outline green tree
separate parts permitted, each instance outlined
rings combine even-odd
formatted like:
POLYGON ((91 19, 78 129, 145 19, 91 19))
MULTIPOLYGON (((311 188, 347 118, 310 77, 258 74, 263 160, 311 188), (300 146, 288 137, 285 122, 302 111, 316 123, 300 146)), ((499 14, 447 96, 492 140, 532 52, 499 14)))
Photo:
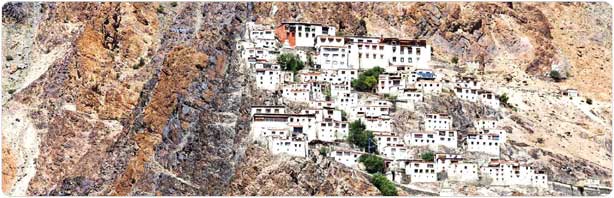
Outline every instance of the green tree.
POLYGON ((454 56, 451 60, 452 63, 454 64, 458 64, 458 60, 459 60, 457 56, 454 56))
POLYGON ((427 152, 421 154, 421 159, 425 161, 433 161, 434 159, 434 155, 431 151, 427 151, 427 152))
POLYGON ((357 120, 351 123, 350 122, 350 126, 348 138, 348 142, 357 146, 360 148, 364 149, 368 152, 371 153, 377 151, 377 146, 372 132, 366 130, 366 126, 359 120, 357 120))
POLYGON ((376 155, 370 154, 364 154, 359 157, 359 162, 363 163, 366 167, 366 171, 370 173, 384 173, 384 159, 376 155))
POLYGON ((289 53, 283 53, 277 57, 277 63, 281 66, 283 70, 288 71, 293 71, 295 74, 300 70, 304 68, 304 64, 297 55, 296 55, 289 53))
POLYGON ((364 92, 369 91, 373 91, 376 86, 378 82, 378 76, 385 71, 384 69, 376 66, 376 67, 370 69, 360 74, 357 79, 352 80, 351 85, 352 83, 352 87, 358 91, 362 91, 364 92))
POLYGON ((398 193, 394 184, 383 175, 379 173, 375 173, 377 174, 373 174, 371 181, 372 184, 377 187, 384 196, 398 196, 398 193))

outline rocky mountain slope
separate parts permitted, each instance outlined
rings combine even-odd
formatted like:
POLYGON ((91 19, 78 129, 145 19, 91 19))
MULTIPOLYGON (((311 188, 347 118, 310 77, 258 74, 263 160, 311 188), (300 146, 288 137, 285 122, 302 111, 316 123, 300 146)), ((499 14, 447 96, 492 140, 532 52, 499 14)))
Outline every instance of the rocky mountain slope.
MULTIPOLYGON (((483 60, 488 72, 483 77, 493 84, 523 84, 522 89, 544 90, 551 94, 559 87, 577 87, 582 94, 596 100, 590 110, 595 116, 588 116, 583 109, 559 110, 560 105, 572 105, 550 95, 543 102, 540 94, 509 87, 501 90, 514 94, 511 99, 519 111, 504 110, 516 144, 509 147, 517 155, 543 161, 562 180, 572 182, 574 178, 587 176, 611 177, 611 104, 611 34, 610 7, 603 3, 550 4, 546 3, 439 3, 435 4, 413 3, 171 3, 8 3, 3 5, 2 108, 2 191, 12 195, 282 195, 377 195, 377 190, 362 176, 326 159, 280 159, 257 149, 248 149, 249 106, 255 101, 235 45, 242 34, 245 21, 277 22, 292 19, 327 23, 338 26, 344 33, 426 38, 434 47, 435 57, 445 62, 456 56, 462 60, 483 60), (561 83, 551 82, 541 76, 552 68, 563 71, 569 77, 561 83), (556 112, 538 111, 546 104, 556 112), (543 144, 536 144, 537 137, 547 139, 543 144), (597 116, 604 124, 593 121, 597 116), (304 172, 291 172, 298 167, 304 172), (512 83, 505 81, 512 74, 512 83), (549 128, 563 122, 559 128, 549 128)), ((458 105, 435 100, 430 107, 463 111, 458 105)))

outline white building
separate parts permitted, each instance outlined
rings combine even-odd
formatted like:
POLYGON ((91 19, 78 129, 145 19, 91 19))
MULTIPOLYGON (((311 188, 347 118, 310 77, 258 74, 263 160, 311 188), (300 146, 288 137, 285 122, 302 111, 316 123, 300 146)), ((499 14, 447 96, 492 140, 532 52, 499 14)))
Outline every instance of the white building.
POLYGON ((437 174, 444 171, 447 176, 447 180, 453 181, 466 182, 473 182, 479 180, 479 165, 476 163, 466 162, 463 157, 459 155, 443 154, 436 154, 435 159, 435 165, 437 174))
POLYGON ((255 114, 285 114, 286 112, 285 106, 281 106, 275 105, 276 106, 258 105, 254 105, 251 107, 251 111, 250 116, 252 116, 255 114))
POLYGON ((379 94, 383 94, 400 95, 400 93, 404 90, 406 86, 400 75, 397 73, 393 74, 389 73, 384 73, 379 75, 378 79, 377 92, 379 94))
POLYGON ((281 135, 287 137, 291 134, 291 129, 289 125, 288 126, 288 121, 289 115, 285 114, 259 114, 257 113, 252 115, 252 121, 251 125, 250 135, 254 141, 261 143, 266 143, 266 138, 272 135, 281 135))
POLYGON ((316 119, 318 122, 327 121, 342 121, 342 115, 341 111, 328 107, 325 107, 321 108, 317 108, 305 109, 301 110, 301 114, 314 114, 316 115, 316 119))
POLYGON ((266 40, 267 39, 275 39, 274 29, 270 26, 258 24, 256 24, 253 22, 248 22, 247 25, 248 35, 250 40, 254 41, 262 39, 266 40))
POLYGON ((358 77, 358 71, 354 69, 335 69, 333 70, 322 70, 320 78, 321 81, 329 82, 331 84, 344 84, 350 86, 353 79, 357 79, 358 77))
POLYGON ((316 100, 311 100, 309 104, 309 108, 315 108, 319 109, 326 108, 333 108, 335 107, 335 103, 334 101, 316 100))
POLYGON ((397 136, 396 133, 388 131, 373 131, 374 141, 377 145, 379 151, 383 151, 384 148, 388 146, 393 146, 403 144, 403 140, 402 137, 397 136))
POLYGON ((568 98, 572 99, 576 98, 580 96, 578 90, 576 89, 565 89, 561 91, 561 92, 564 97, 568 97, 568 98))
POLYGON ((409 153, 407 148, 406 148, 404 144, 391 144, 391 145, 378 148, 379 151, 385 156, 383 157, 389 158, 395 160, 405 160, 412 159, 412 157, 409 153))
POLYGON ((336 32, 336 27, 328 26, 316 23, 294 22, 285 22, 276 28, 275 32, 277 37, 281 43, 292 48, 297 47, 315 47, 316 37, 323 35, 335 36, 336 32))
POLYGON ((468 134, 465 141, 466 150, 472 152, 480 152, 499 157, 500 153, 500 145, 504 143, 501 139, 499 134, 489 133, 485 133, 481 134, 468 134))
POLYGON ((380 116, 376 117, 366 116, 363 120, 364 125, 366 126, 366 130, 373 131, 381 131, 388 132, 392 131, 392 119, 388 116, 380 116))
POLYGON ((413 88, 416 88, 420 90, 424 93, 427 94, 437 94, 441 93, 443 88, 443 84, 440 82, 436 80, 418 78, 416 82, 415 83, 413 88))
POLYGON ((355 107, 359 104, 358 93, 342 93, 342 94, 336 97, 335 99, 335 103, 336 107, 346 112, 353 112, 354 108, 355 107))
POLYGON ((304 139, 298 138, 271 137, 268 145, 269 149, 273 155, 286 154, 291 156, 300 157, 307 157, 308 151, 308 147, 307 143, 304 139))
POLYGON ((273 91, 281 89, 281 88, 284 83, 284 77, 285 73, 279 70, 267 69, 256 69, 255 75, 256 81, 256 87, 259 89, 273 91))
POLYGON ((502 186, 513 185, 524 186, 528 186, 542 188, 548 188, 548 179, 546 174, 536 171, 532 168, 524 163, 521 163, 517 161, 513 161, 491 160, 488 165, 481 168, 481 172, 486 176, 490 177, 492 181, 491 185, 502 186))
POLYGON ((258 39, 254 40, 254 47, 257 48, 276 48, 280 45, 278 41, 276 39, 272 38, 273 39, 258 39))
POLYGON ((478 93, 479 89, 473 88, 456 86, 454 90, 455 90, 455 95, 462 100, 463 100, 471 102, 476 102, 479 100, 479 96, 478 93))
POLYGON ((458 142, 458 135, 456 131, 446 130, 438 130, 436 131, 432 131, 412 132, 406 135, 404 138, 408 145, 413 146, 427 146, 433 150, 438 150, 440 145, 452 149, 456 149, 458 142))
POLYGON ((293 134, 302 134, 306 136, 306 140, 309 142, 313 140, 318 140, 317 135, 318 129, 316 115, 314 114, 292 114, 288 115, 288 126, 293 134))
POLYGON ((397 100, 412 102, 422 102, 424 99, 424 95, 423 95, 422 91, 419 90, 415 88, 405 88, 402 93, 397 96, 397 100))
POLYGON ((331 97, 335 99, 336 99, 339 97, 340 97, 345 94, 350 94, 352 90, 351 86, 349 83, 346 83, 342 84, 331 84, 331 97))
POLYGON ((362 152, 344 148, 334 148, 332 152, 329 153, 329 157, 335 158, 334 159, 334 160, 343 164, 349 167, 357 167, 358 161, 361 155, 366 154, 365 152, 362 152))
POLYGON ((481 90, 479 91, 478 92, 479 98, 482 103, 494 109, 498 109, 500 105, 500 102, 498 98, 493 92, 485 90, 481 90))
POLYGON ((419 182, 436 182, 437 180, 437 175, 435 171, 435 166, 434 162, 429 162, 421 160, 409 160, 405 168, 406 173, 410 178, 410 183, 419 182))
POLYGON ((471 76, 459 76, 455 84, 456 87, 472 89, 480 89, 481 87, 479 82, 475 77, 471 76))
POLYGON ((270 62, 274 62, 280 54, 278 50, 270 48, 248 48, 243 51, 244 55, 243 56, 247 58, 254 58, 258 60, 265 60, 270 62))
POLYGON ((318 140, 328 142, 333 142, 337 140, 344 140, 347 138, 349 131, 349 125, 347 122, 341 121, 322 121, 324 122, 320 122, 320 125, 318 129, 318 140))
POLYGON ((315 83, 295 83, 289 84, 284 86, 282 95, 284 99, 295 102, 303 102, 307 103, 313 100, 324 100, 324 94, 322 93, 321 84, 315 83))
POLYGON ((439 130, 450 130, 450 129, 452 125, 452 119, 449 115, 445 114, 426 114, 424 120, 423 119, 424 129, 428 131, 439 130))
POLYGON ((394 38, 361 37, 360 37, 346 37, 346 40, 350 47, 350 52, 348 61, 353 68, 357 68, 361 70, 366 70, 378 66, 384 68, 394 65, 409 65, 419 67, 426 67, 431 58, 431 49, 430 45, 427 45, 425 40, 410 40, 394 38))
POLYGON ((321 36, 316 36, 315 45, 314 47, 317 49, 324 46, 330 46, 341 47, 345 46, 345 38, 343 37, 337 36, 323 35, 319 35, 321 36))
POLYGON ((317 59, 316 63, 320 69, 328 70, 341 69, 351 69, 348 64, 348 51, 347 47, 343 46, 320 46, 317 50, 317 59))

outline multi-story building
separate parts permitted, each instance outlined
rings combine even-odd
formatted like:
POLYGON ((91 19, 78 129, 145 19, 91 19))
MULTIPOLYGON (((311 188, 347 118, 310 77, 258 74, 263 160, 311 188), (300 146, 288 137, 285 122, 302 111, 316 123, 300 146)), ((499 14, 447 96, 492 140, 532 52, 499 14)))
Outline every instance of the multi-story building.
POLYGON ((482 134, 475 133, 467 134, 464 144, 466 146, 466 150, 472 152, 480 152, 499 157, 500 153, 500 145, 504 143, 503 139, 501 138, 499 134, 493 133, 480 133, 482 134))
POLYGON ((452 119, 449 115, 445 114, 427 114, 422 122, 423 122, 424 126, 424 129, 428 131, 439 130, 450 130, 452 123, 452 119))
POLYGON ((449 154, 440 153, 435 155, 435 164, 436 172, 439 173, 444 172, 447 177, 447 180, 453 181, 468 182, 474 182, 479 180, 479 164, 471 162, 466 162, 462 156, 449 154))
POLYGON ((286 154, 291 156, 300 157, 307 157, 308 151, 308 146, 307 141, 303 138, 296 138, 280 137, 272 136, 268 142, 268 147, 273 155, 286 154))
POLYGON ((284 106, 275 105, 271 106, 263 105, 254 105, 251 107, 251 111, 250 116, 252 116, 255 114, 285 114, 286 112, 286 107, 284 106))
POLYGON ((490 177, 492 181, 491 185, 501 186, 514 185, 525 186, 529 186, 541 188, 548 188, 548 180, 547 175, 542 172, 535 171, 532 167, 528 166, 524 163, 516 161, 492 160, 487 165, 481 168, 481 172, 486 176, 490 177))
POLYGON ((294 22, 284 22, 279 25, 275 30, 275 34, 279 40, 279 42, 286 46, 293 48, 296 47, 315 47, 316 37, 323 35, 335 36, 336 32, 336 27, 328 26, 316 23, 294 22))
POLYGON ((410 160, 405 163, 407 163, 405 167, 405 172, 410 178, 410 183, 419 182, 436 182, 437 180, 437 174, 435 171, 435 166, 434 162, 429 161, 417 160, 410 160))
POLYGON ((365 116, 363 120, 364 125, 366 126, 366 130, 373 131, 383 131, 387 132, 392 131, 392 119, 388 116, 376 116, 378 117, 365 116))
POLYGON ((404 137, 405 141, 408 145, 413 146, 427 146, 433 150, 439 150, 439 146, 443 146, 452 149, 456 149, 458 142, 458 135, 456 131, 446 130, 438 130, 434 131, 429 131, 411 132, 404 137))
POLYGON ((336 161, 341 163, 349 167, 356 167, 358 163, 358 161, 361 155, 366 154, 365 152, 357 151, 349 149, 344 148, 336 147, 329 153, 329 157, 331 157, 336 161))
POLYGON ((406 65, 421 67, 426 67, 431 58, 431 47, 427 44, 425 40, 413 40, 393 38, 361 37, 346 37, 346 40, 350 47, 349 62, 352 67, 364 70, 378 66, 384 68, 391 66, 406 65))

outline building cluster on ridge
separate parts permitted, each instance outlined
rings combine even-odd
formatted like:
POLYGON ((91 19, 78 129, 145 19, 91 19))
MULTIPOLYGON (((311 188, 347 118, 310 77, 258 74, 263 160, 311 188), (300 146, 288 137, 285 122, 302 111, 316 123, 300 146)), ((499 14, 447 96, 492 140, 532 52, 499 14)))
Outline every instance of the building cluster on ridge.
MULTIPOLYGON (((482 119, 475 121, 470 132, 463 134, 453 127, 453 116, 443 113, 422 114, 418 127, 400 134, 393 131, 393 122, 400 122, 391 118, 392 109, 397 107, 412 109, 417 104, 423 102, 425 96, 437 96, 445 90, 451 90, 458 99, 478 103, 496 109, 500 106, 499 97, 493 92, 482 88, 479 81, 474 76, 458 76, 454 82, 443 81, 441 77, 429 64, 431 60, 431 46, 424 40, 361 36, 337 36, 336 28, 316 23, 288 22, 275 26, 257 24, 250 22, 247 26, 247 40, 241 44, 242 54, 253 75, 255 87, 263 91, 277 94, 283 103, 300 103, 305 107, 293 113, 285 105, 254 105, 251 109, 251 137, 256 143, 266 146, 272 153, 300 157, 315 155, 311 150, 324 145, 331 149, 327 156, 349 167, 357 168, 359 157, 367 152, 350 146, 346 142, 349 134, 351 122, 359 120, 374 134, 373 143, 378 155, 386 160, 386 177, 398 183, 450 181, 475 182, 486 176, 492 179, 491 185, 524 185, 541 188, 548 188, 548 179, 545 174, 536 170, 524 162, 500 160, 500 150, 507 138, 507 132, 500 127, 496 119, 482 119), (377 78, 375 89, 378 97, 362 97, 351 85, 352 80, 358 79, 361 73, 378 66, 384 70, 377 78), (277 57, 285 53, 293 54, 304 62, 313 62, 312 67, 297 71, 285 71, 277 61, 277 57), (411 151, 416 147, 427 148, 436 152, 434 160, 425 161, 411 151), (460 152, 470 152, 488 156, 489 160, 485 163, 479 163, 475 160, 465 159, 460 152), (395 96, 395 104, 384 96, 395 96), (446 178, 440 176, 445 172, 446 178)), ((478 67, 470 63, 467 67, 478 67)))

